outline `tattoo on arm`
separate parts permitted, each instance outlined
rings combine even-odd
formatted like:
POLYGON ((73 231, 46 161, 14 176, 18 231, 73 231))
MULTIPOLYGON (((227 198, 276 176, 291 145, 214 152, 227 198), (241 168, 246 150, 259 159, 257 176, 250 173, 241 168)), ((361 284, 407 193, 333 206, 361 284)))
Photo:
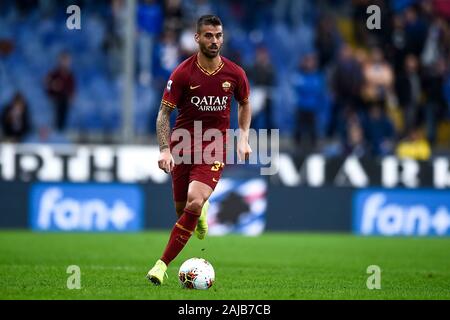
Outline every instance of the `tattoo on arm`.
POLYGON ((162 151, 168 148, 169 148, 170 138, 170 115, 173 110, 172 108, 162 105, 161 104, 157 119, 156 124, 157 137, 159 145, 160 151, 162 151))

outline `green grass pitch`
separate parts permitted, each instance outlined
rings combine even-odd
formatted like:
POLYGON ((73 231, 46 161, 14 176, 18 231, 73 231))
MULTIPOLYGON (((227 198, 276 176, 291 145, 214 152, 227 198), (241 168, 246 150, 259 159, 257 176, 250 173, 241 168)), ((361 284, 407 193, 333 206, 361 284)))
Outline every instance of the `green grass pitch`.
POLYGON ((34 233, 27 231, 1 231, 0 236, 0 299, 234 299, 450 299, 450 238, 397 238, 361 237, 345 234, 271 233, 256 237, 231 236, 209 237, 202 241, 192 237, 185 249, 170 266, 168 270, 169 277, 161 287, 155 287, 145 279, 145 274, 160 255, 166 243, 169 232, 148 232, 133 234, 34 233), (196 291, 180 288, 177 277, 178 268, 184 260, 194 256, 207 258, 213 265, 216 272, 216 283, 208 291, 196 291), (381 269, 381 290, 369 290, 366 286, 367 278, 371 275, 366 273, 368 265, 378 265, 381 269), (69 265, 78 265, 81 270, 81 290, 69 290, 66 285, 69 275, 66 271, 69 265))

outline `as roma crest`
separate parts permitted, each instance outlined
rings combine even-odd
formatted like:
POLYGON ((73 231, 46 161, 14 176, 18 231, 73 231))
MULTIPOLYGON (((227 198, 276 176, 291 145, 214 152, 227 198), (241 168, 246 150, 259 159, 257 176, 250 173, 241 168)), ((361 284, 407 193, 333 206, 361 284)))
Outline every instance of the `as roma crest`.
POLYGON ((228 92, 229 91, 231 87, 231 83, 227 81, 226 81, 222 83, 222 87, 225 92, 228 92))

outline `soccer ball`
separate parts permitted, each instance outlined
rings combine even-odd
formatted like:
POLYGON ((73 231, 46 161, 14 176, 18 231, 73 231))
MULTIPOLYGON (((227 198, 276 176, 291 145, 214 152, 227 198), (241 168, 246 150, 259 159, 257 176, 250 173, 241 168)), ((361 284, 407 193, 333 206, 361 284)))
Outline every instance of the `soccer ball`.
POLYGON ((212 266, 209 262, 202 258, 192 258, 185 261, 181 266, 179 270, 179 280, 183 288, 204 290, 211 287, 215 280, 215 274, 214 270, 212 266))

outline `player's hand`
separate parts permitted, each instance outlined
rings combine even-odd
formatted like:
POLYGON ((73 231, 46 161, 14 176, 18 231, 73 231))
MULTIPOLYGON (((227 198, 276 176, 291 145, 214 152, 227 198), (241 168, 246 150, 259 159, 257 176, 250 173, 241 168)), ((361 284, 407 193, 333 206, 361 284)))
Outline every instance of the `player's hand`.
POLYGON ((174 160, 172 155, 171 154, 169 149, 166 149, 162 151, 161 150, 159 158, 158 163, 159 168, 163 170, 165 173, 169 173, 173 170, 174 164, 174 160))
POLYGON ((246 139, 242 139, 239 141, 238 148, 238 160, 241 161, 248 160, 252 151, 252 150, 247 140, 246 139))

